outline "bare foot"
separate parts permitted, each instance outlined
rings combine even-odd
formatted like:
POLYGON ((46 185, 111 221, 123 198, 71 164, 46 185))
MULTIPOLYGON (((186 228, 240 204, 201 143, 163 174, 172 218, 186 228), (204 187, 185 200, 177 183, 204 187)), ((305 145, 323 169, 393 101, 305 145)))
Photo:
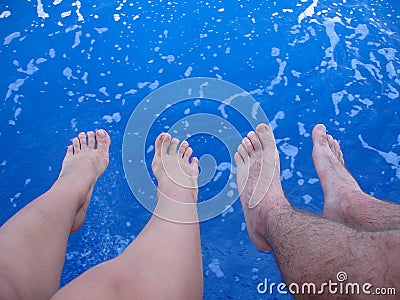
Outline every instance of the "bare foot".
POLYGON ((105 130, 98 130, 97 132, 80 133, 77 137, 73 139, 72 144, 68 147, 66 155, 64 159, 58 181, 68 181, 73 189, 82 189, 82 196, 78 205, 74 222, 70 232, 73 232, 79 229, 85 220, 87 207, 88 207, 93 190, 93 188, 98 178, 103 174, 107 167, 109 162, 109 154, 110 138, 105 130))
POLYGON ((178 150, 178 146, 180 142, 178 139, 171 139, 170 135, 166 133, 162 133, 157 137, 155 144, 155 155, 152 164, 152 170, 158 182, 158 192, 171 200, 186 203, 197 203, 197 193, 198 189, 197 180, 199 174, 198 167, 198 159, 194 157, 190 163, 190 158, 193 152, 187 141, 182 142, 178 150))
POLYGON ((338 142, 331 135, 327 135, 325 126, 319 123, 314 129, 312 135, 314 147, 312 155, 315 167, 323 189, 324 195, 324 207, 323 216, 329 219, 339 222, 345 222, 346 209, 346 205, 345 201, 350 201, 355 194, 363 193, 358 184, 345 167, 344 162, 343 155, 338 142))
POLYGON ((269 211, 277 207, 285 206, 289 206, 283 192, 280 180, 280 171, 279 156, 272 131, 266 124, 261 124, 256 127, 256 132, 251 132, 242 140, 242 144, 238 146, 238 151, 235 155, 235 161, 237 165, 237 178, 240 197, 245 216, 247 228, 250 237, 255 246, 263 251, 267 251, 271 250, 265 238, 266 217, 269 211))

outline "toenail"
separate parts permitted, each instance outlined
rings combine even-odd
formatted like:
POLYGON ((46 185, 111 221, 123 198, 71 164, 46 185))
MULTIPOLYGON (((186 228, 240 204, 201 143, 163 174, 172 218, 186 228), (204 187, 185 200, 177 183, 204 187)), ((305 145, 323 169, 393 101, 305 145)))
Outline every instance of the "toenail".
POLYGON ((106 135, 105 131, 104 130, 100 130, 99 129, 98 134, 100 137, 105 137, 106 135))

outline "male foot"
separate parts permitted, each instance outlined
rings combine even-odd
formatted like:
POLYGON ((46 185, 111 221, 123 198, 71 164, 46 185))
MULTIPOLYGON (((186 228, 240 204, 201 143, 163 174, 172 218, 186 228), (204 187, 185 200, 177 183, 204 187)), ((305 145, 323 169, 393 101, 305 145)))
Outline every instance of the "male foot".
POLYGON ((76 215, 70 232, 74 232, 79 229, 85 220, 87 208, 88 207, 93 190, 93 188, 98 178, 103 174, 107 167, 109 162, 109 154, 110 138, 108 134, 105 130, 99 130, 96 132, 80 133, 77 137, 73 139, 72 144, 68 147, 66 155, 63 161, 62 168, 59 177, 58 182, 62 182, 66 181, 71 185, 71 189, 82 190, 82 195, 78 204, 76 215))
POLYGON ((247 230, 252 241, 257 248, 263 251, 269 251, 271 249, 265 238, 266 220, 267 216, 272 210, 279 209, 290 206, 283 192, 280 180, 280 170, 279 157, 272 131, 266 124, 261 124, 256 127, 256 132, 250 132, 242 141, 235 156, 235 161, 237 165, 237 174, 238 188, 246 222, 247 230))
POLYGON ((323 189, 324 195, 324 207, 323 216, 329 219, 339 222, 345 222, 346 217, 347 205, 346 201, 352 201, 352 198, 363 193, 358 184, 345 167, 344 162, 343 155, 338 142, 331 135, 327 135, 325 126, 321 124, 314 127, 312 135, 314 147, 312 155, 315 167, 323 189))
POLYGON ((187 202, 192 203, 197 202, 197 178, 199 173, 198 168, 198 159, 194 156, 190 163, 190 158, 193 152, 187 141, 182 142, 178 149, 180 141, 176 138, 172 139, 170 135, 166 133, 162 133, 157 138, 155 144, 155 155, 152 164, 152 170, 158 182, 158 190, 165 195, 179 202, 187 202), (188 194, 191 196, 188 198, 188 194))

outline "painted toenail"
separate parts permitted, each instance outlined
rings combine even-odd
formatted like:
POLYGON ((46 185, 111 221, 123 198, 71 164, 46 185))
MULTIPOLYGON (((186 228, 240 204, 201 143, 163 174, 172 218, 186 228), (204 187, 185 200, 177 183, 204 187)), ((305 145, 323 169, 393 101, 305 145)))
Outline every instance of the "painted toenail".
POLYGON ((98 134, 100 137, 105 137, 106 135, 105 131, 104 130, 100 130, 99 129, 98 134))

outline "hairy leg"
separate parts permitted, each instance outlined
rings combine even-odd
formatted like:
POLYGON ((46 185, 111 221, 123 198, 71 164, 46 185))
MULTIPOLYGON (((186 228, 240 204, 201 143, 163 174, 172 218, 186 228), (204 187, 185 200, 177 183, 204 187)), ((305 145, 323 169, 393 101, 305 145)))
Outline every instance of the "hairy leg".
POLYGON ((117 258, 99 265, 80 276, 58 292, 53 299, 159 299, 202 299, 203 287, 200 233, 195 204, 197 200, 198 159, 194 158, 189 162, 192 151, 187 142, 183 142, 178 150, 179 141, 175 139, 171 140, 170 134, 162 134, 157 139, 155 145, 155 155, 152 166, 155 175, 158 181, 158 203, 154 214, 143 230, 131 245, 117 258), (183 224, 178 221, 191 220, 192 223, 183 224), (158 216, 167 216, 169 220, 158 216))
MULTIPOLYGON (((244 188, 241 192, 241 201, 245 214, 247 226, 250 236, 257 247, 261 250, 266 250, 268 245, 274 252, 286 283, 296 283, 300 286, 304 283, 314 283, 319 291, 321 284, 331 281, 338 283, 336 276, 339 272, 346 272, 350 282, 362 284, 368 282, 377 287, 393 287, 400 288, 399 284, 400 264, 397 258, 400 253, 400 231, 371 232, 359 231, 339 223, 306 213, 294 210, 289 204, 282 191, 279 174, 274 176, 271 187, 268 187, 259 180, 255 185, 240 181, 255 182, 250 178, 246 178, 249 174, 247 170, 258 169, 263 170, 263 166, 271 166, 271 160, 275 160, 277 151, 272 132, 266 125, 262 124, 257 127, 256 133, 251 132, 243 141, 235 157, 238 168, 238 186, 244 188), (263 195, 262 199, 256 207, 249 208, 249 197, 263 195)), ((336 299, 344 297, 337 294, 331 296, 325 288, 325 293, 319 297, 323 299, 336 299)), ((304 299, 311 299, 311 295, 304 295, 304 299)), ((364 299, 366 294, 357 297, 364 299)), ((279 171, 279 162, 275 169, 279 171)), ((302 298, 301 291, 297 298, 302 298)))
POLYGON ((49 299, 59 288, 60 278, 65 258, 66 246, 70 232, 76 231, 83 223, 94 185, 97 179, 105 170, 108 164, 108 151, 111 139, 103 129, 95 133, 91 132, 87 134, 81 133, 68 148, 59 177, 50 190, 23 208, 0 228, 0 299, 49 299))
POLYGON ((400 229, 400 205, 384 201, 379 200, 363 192, 360 188, 356 181, 347 170, 344 164, 343 155, 338 142, 331 136, 326 134, 326 128, 322 125, 317 125, 313 131, 313 159, 324 193, 325 202, 323 216, 329 219, 357 228, 369 231, 376 231, 394 229, 400 229))

